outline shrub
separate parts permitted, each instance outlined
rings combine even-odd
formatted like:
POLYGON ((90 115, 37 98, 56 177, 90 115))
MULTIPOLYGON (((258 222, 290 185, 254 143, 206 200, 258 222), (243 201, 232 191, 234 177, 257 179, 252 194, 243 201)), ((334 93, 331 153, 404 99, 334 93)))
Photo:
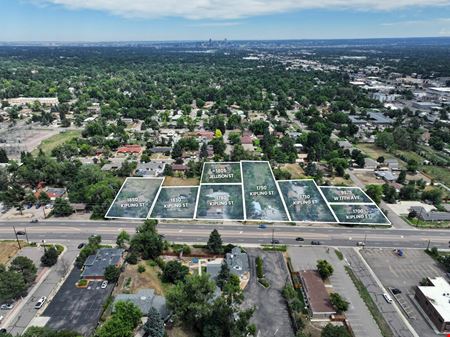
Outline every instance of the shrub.
POLYGON ((146 269, 144 265, 140 264, 137 269, 138 273, 142 273, 145 272, 146 269))
POLYGON ((338 312, 344 312, 348 310, 349 302, 346 301, 340 294, 336 293, 332 293, 330 296, 330 300, 331 302, 338 312))
POLYGON ((126 262, 133 265, 137 264, 138 260, 138 255, 134 252, 130 253, 126 258, 126 262))
POLYGON ((264 277, 263 270, 263 262, 261 257, 259 256, 257 257, 256 258, 256 270, 257 276, 258 278, 262 278, 264 277))

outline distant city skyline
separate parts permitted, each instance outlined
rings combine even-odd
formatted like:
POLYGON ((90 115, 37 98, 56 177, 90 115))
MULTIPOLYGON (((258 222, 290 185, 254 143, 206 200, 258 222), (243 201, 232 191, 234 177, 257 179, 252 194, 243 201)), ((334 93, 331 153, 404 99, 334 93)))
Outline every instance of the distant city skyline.
POLYGON ((96 0, 4 0, 0 6, 3 13, 0 34, 0 41, 71 41, 141 41, 230 39, 231 40, 254 39, 328 39, 353 38, 420 37, 450 36, 450 0, 402 0, 396 1, 378 0, 348 0, 343 8, 338 0, 261 0, 257 2, 253 0, 231 0, 219 2, 214 0, 194 0, 190 1, 168 0, 135 0, 131 1, 119 0, 106 1, 96 0))

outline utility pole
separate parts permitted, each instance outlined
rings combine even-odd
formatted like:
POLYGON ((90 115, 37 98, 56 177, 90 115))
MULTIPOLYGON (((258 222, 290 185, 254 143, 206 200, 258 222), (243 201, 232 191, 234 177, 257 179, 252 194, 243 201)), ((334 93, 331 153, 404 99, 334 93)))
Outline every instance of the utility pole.
POLYGON ((19 249, 21 249, 20 240, 19 242, 18 236, 14 225, 13 227, 14 232, 16 239, 16 240, 18 244, 19 249))
POLYGON ((275 230, 274 227, 274 223, 272 226, 272 240, 271 242, 273 245, 274 241, 274 234, 275 230))
POLYGON ((26 235, 27 244, 29 244, 29 241, 26 228, 25 226, 25 237, 26 235))
POLYGON ((429 250, 430 243, 430 239, 429 238, 426 250, 429 250))
POLYGON ((365 248, 367 240, 367 234, 366 232, 364 240, 364 244, 363 249, 365 248))

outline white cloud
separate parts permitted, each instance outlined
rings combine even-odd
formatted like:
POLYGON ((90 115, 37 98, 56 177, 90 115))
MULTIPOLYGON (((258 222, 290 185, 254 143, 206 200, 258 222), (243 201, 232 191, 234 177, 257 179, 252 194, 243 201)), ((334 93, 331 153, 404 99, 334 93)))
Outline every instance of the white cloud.
POLYGON ((295 10, 324 8, 329 9, 384 10, 390 10, 399 8, 412 7, 446 6, 450 5, 450 0, 29 0, 35 2, 61 5, 71 9, 87 9, 104 11, 126 17, 148 18, 165 17, 181 17, 191 19, 217 19, 221 20, 234 19, 253 16, 287 12, 295 10))

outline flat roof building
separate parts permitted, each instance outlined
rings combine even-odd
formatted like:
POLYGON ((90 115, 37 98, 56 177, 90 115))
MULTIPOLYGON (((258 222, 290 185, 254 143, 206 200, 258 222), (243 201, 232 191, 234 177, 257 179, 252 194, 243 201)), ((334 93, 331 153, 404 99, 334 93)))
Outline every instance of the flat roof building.
POLYGON ((328 319, 332 315, 336 314, 336 311, 331 303, 328 293, 326 289, 323 281, 319 274, 316 270, 306 270, 298 272, 302 284, 304 293, 311 315, 313 319, 328 319))
POLYGON ((124 251, 123 249, 111 248, 100 248, 95 255, 89 255, 84 264, 82 273, 81 274, 81 278, 86 279, 97 279, 101 280, 104 279, 104 274, 107 267, 113 265, 119 267, 122 265, 123 259, 122 259, 124 251))
POLYGON ((438 331, 442 333, 450 333, 450 285, 444 278, 440 277, 428 278, 429 286, 417 286, 415 294, 415 298, 425 313, 432 322, 438 331))

